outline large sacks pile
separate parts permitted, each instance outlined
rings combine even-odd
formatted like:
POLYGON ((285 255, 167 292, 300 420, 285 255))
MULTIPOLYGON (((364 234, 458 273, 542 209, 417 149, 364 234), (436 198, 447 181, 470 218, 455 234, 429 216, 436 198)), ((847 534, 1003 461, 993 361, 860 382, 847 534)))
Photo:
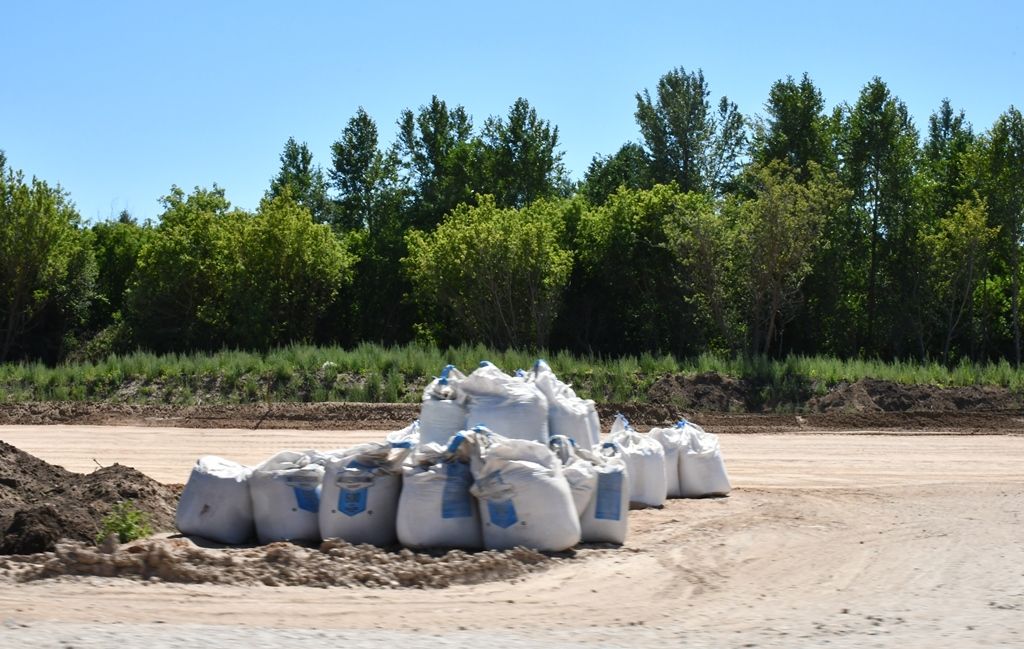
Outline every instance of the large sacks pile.
POLYGON ((687 421, 643 435, 618 414, 606 442, 602 443, 595 404, 580 398, 541 360, 530 371, 511 376, 486 361, 467 377, 450 364, 424 391, 420 421, 380 441, 325 453, 283 451, 252 469, 211 455, 199 459, 181 496, 176 523, 181 531, 229 544, 243 543, 254 534, 261 543, 331 539, 385 546, 397 543, 412 548, 506 549, 520 546, 556 553, 580 543, 625 543, 630 507, 661 507, 667 498, 724 495, 731 490, 716 436, 687 421))

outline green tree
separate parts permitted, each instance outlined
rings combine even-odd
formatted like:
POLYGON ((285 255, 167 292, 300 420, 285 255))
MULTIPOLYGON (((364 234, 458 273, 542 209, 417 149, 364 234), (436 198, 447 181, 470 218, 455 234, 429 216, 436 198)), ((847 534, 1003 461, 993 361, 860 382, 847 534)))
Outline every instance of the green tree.
POLYGON ((333 220, 332 208, 328 195, 325 177, 320 167, 313 164, 313 156, 305 142, 299 144, 293 137, 289 137, 280 156, 281 167, 277 175, 272 179, 267 198, 276 198, 288 192, 297 203, 307 209, 317 223, 329 223, 333 220))
POLYGON ((844 109, 840 148, 842 158, 841 177, 852 193, 852 207, 859 221, 865 226, 866 242, 846 252, 855 255, 866 253, 867 264, 864 286, 864 328, 859 337, 862 349, 868 352, 901 355, 903 336, 910 336, 920 344, 923 339, 922 312, 923 263, 916 245, 920 231, 919 212, 915 198, 915 167, 918 150, 918 137, 905 104, 893 96, 884 82, 876 77, 866 85, 854 106, 844 109))
POLYGON ((737 228, 721 215, 721 203, 705 194, 690 193, 679 209, 667 214, 664 225, 667 244, 675 256, 677 280, 680 286, 692 286, 692 292, 684 298, 692 304, 694 321, 695 339, 707 341, 707 346, 718 352, 733 352, 741 349, 744 334, 742 306, 742 283, 737 276, 737 228))
POLYGON ((1000 227, 998 242, 999 257, 1008 277, 1010 330, 1012 334, 1012 346, 1009 353, 1018 367, 1021 362, 1021 324, 1020 289, 1022 268, 1021 259, 1021 250, 1024 245, 1024 117, 1019 110, 1012 106, 1001 115, 981 142, 980 153, 982 172, 982 195, 987 201, 990 224, 1000 227))
POLYGON ((313 339, 320 321, 345 285, 351 281, 354 259, 328 225, 315 223, 307 209, 287 196, 263 199, 255 215, 240 215, 239 274, 231 299, 232 303, 228 343, 251 348, 264 349, 270 346, 313 339))
POLYGON ((806 182, 809 178, 808 163, 815 163, 829 169, 834 168, 836 161, 830 144, 829 117, 824 111, 824 100, 820 91, 805 72, 799 82, 790 77, 775 82, 771 88, 765 107, 768 117, 755 123, 752 147, 752 157, 755 162, 765 165, 774 160, 781 161, 797 171, 799 181, 806 182))
POLYGON ((944 99, 938 111, 930 115, 927 138, 922 148, 921 172, 923 177, 923 208, 933 221, 948 215, 961 204, 972 199, 976 184, 971 168, 969 157, 976 140, 970 124, 962 111, 955 113, 948 99, 944 99))
POLYGON ((709 100, 710 92, 701 70, 690 74, 681 67, 664 74, 657 84, 655 99, 647 89, 636 95, 637 105, 635 116, 652 162, 651 169, 655 183, 675 182, 683 193, 691 191, 720 193, 725 191, 741 164, 741 158, 746 141, 745 122, 736 105, 723 96, 714 111, 709 100))
POLYGON ((399 119, 396 149, 403 170, 412 189, 411 222, 420 228, 429 229, 440 223, 444 216, 460 204, 473 202, 474 198, 473 190, 480 156, 479 142, 472 140, 473 127, 471 118, 462 106, 450 107, 435 95, 427 105, 420 107, 417 114, 410 110, 403 111, 399 119))
POLYGON ((559 341, 566 346, 615 354, 660 350, 684 354, 694 352, 702 343, 695 330, 690 297, 692 282, 682 271, 666 233, 666 224, 677 212, 703 208, 707 198, 695 193, 683 194, 673 185, 655 185, 651 190, 620 189, 602 206, 582 212, 574 247, 578 256, 563 320, 559 324, 559 341))
POLYGON ((651 175, 651 162, 643 147, 631 142, 622 146, 615 154, 607 156, 595 156, 587 169, 581 188, 581 193, 594 205, 601 205, 621 187, 629 189, 648 189, 654 184, 651 175))
POLYGON ((415 288, 415 294, 428 320, 424 327, 440 342, 481 342, 502 347, 545 347, 572 268, 572 252, 563 246, 565 210, 572 208, 566 201, 537 201, 524 209, 499 208, 491 196, 480 196, 476 206, 463 205, 455 209, 434 232, 413 231, 408 236, 409 256, 403 261, 415 288))
POLYGON ((169 194, 161 199, 165 209, 152 238, 143 245, 138 256, 136 270, 126 297, 127 308, 126 319, 138 343, 157 352, 219 348, 228 341, 231 317, 231 296, 241 271, 239 223, 244 215, 232 209, 223 190, 215 185, 212 190, 197 188, 188 196, 174 185, 169 194))
POLYGON ((989 259, 991 246, 1000 228, 987 226, 987 206, 984 199, 963 201, 947 215, 941 218, 932 231, 923 236, 922 243, 926 249, 931 262, 929 269, 937 300, 938 321, 943 332, 942 357, 944 363, 949 363, 954 338, 966 317, 970 329, 974 328, 972 303, 989 259))
POLYGON ((803 298, 803 286, 810 272, 826 218, 845 208, 849 195, 834 176, 825 175, 814 162, 808 162, 809 181, 801 184, 798 171, 777 160, 763 166, 756 166, 748 171, 754 191, 753 199, 731 201, 727 216, 735 229, 734 249, 737 283, 743 286, 741 302, 746 306, 748 350, 755 355, 779 353, 785 327, 796 317, 803 298))
POLYGON ((97 223, 92 228, 93 249, 97 264, 97 292, 93 307, 94 326, 99 328, 110 324, 123 316, 125 296, 131 278, 134 273, 140 251, 153 233, 153 229, 148 224, 140 225, 126 212, 122 212, 118 220, 97 223))
POLYGON ((93 294, 96 270, 88 233, 80 227, 80 217, 64 191, 34 177, 26 183, 23 173, 9 168, 4 158, 0 167, 0 257, 3 261, 0 265, 0 362, 18 358, 40 358, 53 362, 62 356, 70 340, 85 324, 93 294))
POLYGON ((523 207, 538 199, 569 195, 569 184, 562 161, 562 152, 558 150, 558 128, 539 118, 535 109, 523 98, 518 98, 510 108, 507 120, 500 117, 492 117, 486 120, 482 133, 482 160, 479 167, 484 175, 476 189, 494 196, 497 205, 503 207, 523 207))
POLYGON ((328 173, 338 196, 338 207, 333 225, 340 230, 376 229, 378 220, 386 219, 396 200, 401 201, 398 173, 399 160, 393 152, 386 152, 379 149, 377 127, 372 118, 360 107, 356 115, 350 119, 343 131, 341 138, 332 144, 332 167, 328 173))

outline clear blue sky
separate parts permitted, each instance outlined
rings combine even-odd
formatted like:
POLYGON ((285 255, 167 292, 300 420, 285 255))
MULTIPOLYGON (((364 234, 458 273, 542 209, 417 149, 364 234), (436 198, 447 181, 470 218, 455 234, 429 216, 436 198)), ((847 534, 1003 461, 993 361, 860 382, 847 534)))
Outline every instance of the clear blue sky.
POLYGON ((1009 105, 1024 106, 1024 2, 637 2, 614 4, 591 2, 275 2, 7 2, 0 12, 0 54, 4 63, 0 94, 0 144, 12 166, 63 186, 89 221, 111 218, 125 208, 141 219, 159 215, 158 200, 174 183, 186 189, 218 183, 237 206, 254 209, 276 170, 283 144, 290 135, 308 143, 319 165, 328 166, 330 144, 360 105, 377 121, 384 143, 390 143, 399 111, 424 105, 433 94, 467 108, 479 126, 488 115, 503 114, 519 95, 559 128, 567 167, 579 179, 593 155, 612 153, 625 141, 640 139, 633 116, 636 91, 653 86, 670 68, 703 69, 715 99, 725 93, 748 115, 760 114, 771 83, 807 71, 823 92, 828 105, 855 101, 860 88, 876 74, 907 104, 920 130, 945 96, 965 112, 977 130, 985 130, 1009 105))

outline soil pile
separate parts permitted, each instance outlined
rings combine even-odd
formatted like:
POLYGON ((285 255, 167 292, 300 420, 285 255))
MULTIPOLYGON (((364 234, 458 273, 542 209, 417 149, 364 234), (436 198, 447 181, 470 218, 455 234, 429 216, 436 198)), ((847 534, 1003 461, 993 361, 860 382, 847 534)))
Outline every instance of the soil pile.
POLYGON ((808 411, 825 412, 839 411, 854 412, 944 412, 955 411, 994 412, 1020 409, 1021 403, 1018 397, 1005 388, 989 386, 976 386, 943 388, 925 385, 908 385, 873 379, 862 379, 853 383, 841 383, 824 396, 812 398, 807 405, 808 411))
POLYGON ((132 468, 117 464, 99 469, 91 474, 77 474, 47 463, 4 442, 0 443, 0 554, 26 554, 54 550, 58 540, 64 538, 92 543, 99 531, 102 520, 119 501, 132 500, 138 509, 149 514, 151 527, 156 531, 173 529, 177 497, 175 490, 160 484, 132 468))
POLYGON ((141 540, 121 547, 98 548, 75 542, 59 542, 54 552, 0 559, 0 580, 25 581, 70 575, 115 576, 183 583, 210 583, 244 585, 340 587, 442 588, 452 585, 514 579, 567 560, 570 555, 555 557, 525 548, 470 553, 454 550, 441 554, 419 553, 406 549, 390 551, 368 545, 353 545, 337 540, 324 541, 317 549, 289 543, 277 543, 251 548, 201 548, 185 537, 141 540))
POLYGON ((661 377, 648 389, 647 396, 652 404, 672 405, 694 411, 727 412, 744 412, 760 410, 758 402, 759 391, 758 386, 746 379, 735 379, 723 376, 715 372, 707 372, 692 376, 672 374, 661 377))

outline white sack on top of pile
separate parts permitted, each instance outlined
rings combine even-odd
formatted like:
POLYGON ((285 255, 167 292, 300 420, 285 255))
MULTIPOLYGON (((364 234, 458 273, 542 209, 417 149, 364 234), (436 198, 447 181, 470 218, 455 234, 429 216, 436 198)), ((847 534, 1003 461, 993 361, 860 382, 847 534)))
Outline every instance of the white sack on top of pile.
POLYGON ((651 438, 656 440, 662 445, 665 455, 665 469, 668 498, 678 498, 683 497, 680 476, 681 455, 689 443, 689 436, 685 428, 686 421, 684 420, 671 427, 659 428, 652 428, 649 434, 651 438))
POLYGON ((252 537, 254 528, 252 502, 250 498, 248 480, 253 469, 217 456, 207 455, 199 458, 193 468, 179 500, 176 512, 176 526, 184 534, 200 536, 223 544, 240 544, 252 537))
POLYGON ((414 450, 420 443, 421 429, 420 422, 417 420, 405 428, 398 431, 394 431, 387 434, 385 439, 393 448, 414 450))
POLYGON ((549 445, 562 464, 562 471, 570 487, 577 516, 581 516, 590 503, 597 485, 597 470, 593 463, 580 457, 575 442, 569 437, 562 435, 556 435, 551 437, 549 445))
POLYGON ((570 386, 559 379, 544 360, 537 360, 530 376, 537 387, 545 396, 549 405, 548 418, 550 436, 562 435, 573 439, 580 448, 591 449, 600 443, 600 426, 595 403, 591 400, 580 399, 570 386))
POLYGON ((399 543, 410 548, 446 548, 479 549, 483 547, 481 524, 477 502, 470 490, 473 480, 469 463, 468 447, 465 436, 456 433, 447 447, 433 442, 420 446, 403 468, 403 484, 398 506, 396 527, 399 543))
POLYGON ((628 530, 628 515, 630 500, 630 479, 626 463, 617 444, 607 443, 598 451, 578 450, 579 457, 592 463, 597 473, 596 487, 593 496, 581 517, 582 541, 586 543, 607 543, 624 544, 628 530))
POLYGON ((277 454, 254 468, 249 480, 249 488, 257 536, 261 544, 289 540, 296 541, 320 541, 318 518, 321 480, 324 472, 323 456, 314 451, 298 452, 285 451, 277 454))
POLYGON ((630 485, 630 502, 637 505, 657 507, 663 505, 667 497, 667 486, 664 449, 658 441, 633 429, 624 416, 618 413, 607 441, 618 445, 627 467, 630 485))
POLYGON ((479 500, 484 544, 487 549, 505 549, 521 546, 543 551, 561 551, 578 544, 581 535, 579 522, 569 485, 562 472, 560 461, 546 445, 534 441, 504 438, 480 426, 466 434, 473 451, 471 466, 474 482, 471 491, 479 500))
POLYGON ((548 402, 543 393, 531 382, 504 373, 490 362, 485 361, 459 384, 459 390, 468 398, 468 427, 483 426, 498 435, 511 439, 531 440, 546 446, 549 438, 548 415, 548 402))
POLYGON ((467 429, 467 419, 466 396, 457 388, 467 378, 453 365, 448 364, 442 371, 441 375, 433 380, 425 389, 423 394, 420 415, 420 444, 434 443, 447 444, 448 440, 458 432, 467 429))
POLYGON ((683 421, 682 429, 689 441, 680 454, 679 474, 681 496, 689 498, 727 495, 731 490, 731 486, 721 453, 718 436, 707 432, 701 427, 695 424, 683 421))
POLYGON ((402 462, 410 451, 409 447, 395 447, 389 442, 374 442, 355 446, 329 460, 324 475, 319 511, 319 527, 323 538, 339 538, 354 544, 365 543, 381 546, 392 545, 396 540, 396 517, 401 485, 402 462))

